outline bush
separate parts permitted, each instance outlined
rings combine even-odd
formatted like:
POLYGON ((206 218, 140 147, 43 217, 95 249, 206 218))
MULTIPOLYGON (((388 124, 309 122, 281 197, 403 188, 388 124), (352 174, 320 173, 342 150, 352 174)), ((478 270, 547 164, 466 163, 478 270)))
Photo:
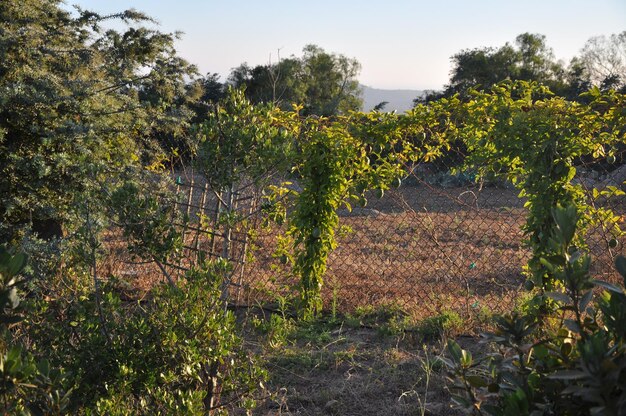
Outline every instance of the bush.
MULTIPOLYGON (((541 259, 541 263, 557 280, 560 290, 536 295, 549 299, 554 308, 553 317, 558 317, 557 325, 543 325, 542 316, 532 310, 525 313, 514 312, 496 319, 497 330, 484 339, 496 347, 493 352, 474 361, 470 352, 462 349, 453 340, 448 343, 449 359, 445 360, 451 372, 453 401, 469 413, 496 415, 576 415, 580 414, 621 415, 626 413, 626 292, 623 287, 592 279, 589 273, 590 258, 571 244, 578 218, 574 207, 553 210, 555 223, 550 240, 551 247, 557 255, 541 259), (594 288, 605 289, 594 296, 594 288)), ((616 266, 626 285, 626 257, 617 257, 616 266)))
POLYGON ((67 388, 67 380, 63 372, 59 369, 51 367, 50 363, 44 358, 39 360, 15 340, 10 327, 23 321, 23 307, 21 303, 18 289, 26 283, 23 273, 27 263, 27 257, 22 253, 15 253, 0 246, 0 413, 7 414, 37 415, 42 414, 55 415, 64 414, 69 403, 69 397, 72 390, 67 388))
POLYGON ((226 309, 220 298, 220 286, 223 276, 230 271, 228 262, 210 262, 189 271, 176 287, 166 282, 157 286, 140 301, 130 303, 121 301, 115 288, 110 284, 103 286, 100 306, 101 314, 94 294, 78 296, 64 304, 56 303, 43 312, 39 320, 41 326, 32 332, 37 339, 39 349, 53 351, 51 360, 65 364, 76 386, 71 402, 72 413, 119 415, 152 414, 175 414, 179 415, 220 414, 230 408, 252 408, 256 392, 265 380, 265 372, 244 348, 243 341, 239 336, 234 314, 226 309))

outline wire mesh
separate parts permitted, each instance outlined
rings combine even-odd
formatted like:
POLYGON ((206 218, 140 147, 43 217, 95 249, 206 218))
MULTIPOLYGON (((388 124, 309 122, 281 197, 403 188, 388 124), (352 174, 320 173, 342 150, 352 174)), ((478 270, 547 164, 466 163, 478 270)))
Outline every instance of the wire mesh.
MULTIPOLYGON (((511 309, 519 299, 524 281, 523 268, 530 257, 522 229, 527 217, 524 199, 518 198, 519 190, 502 180, 476 184, 471 175, 454 174, 446 167, 421 164, 414 167, 399 188, 387 191, 382 198, 367 194, 368 206, 339 210, 338 248, 330 255, 323 293, 324 302, 344 312, 354 311, 358 307, 396 306, 418 317, 426 317, 450 310, 466 315, 500 312, 511 309)), ((287 264, 274 254, 280 236, 286 231, 283 227, 260 228, 260 190, 249 184, 234 190, 232 206, 228 207, 221 193, 210 188, 205 179, 191 171, 176 173, 177 190, 181 195, 178 205, 187 220, 180 224, 184 237, 184 251, 177 261, 166 265, 170 273, 177 275, 190 267, 200 257, 227 257, 234 265, 230 294, 234 302, 250 304, 275 299, 277 295, 293 294, 297 283, 287 264), (227 211, 238 219, 227 228, 223 216, 227 211)), ((580 161, 576 180, 586 190, 590 204, 610 209, 620 218, 626 218, 625 197, 617 195, 593 198, 594 192, 621 186, 626 178, 626 166, 610 167, 580 161)), ((601 222, 589 230, 587 241, 593 260, 592 272, 596 277, 610 281, 618 278, 613 266, 615 256, 623 252, 624 237, 614 238, 607 225, 601 222)), ((111 230, 107 243, 111 253, 108 264, 104 264, 104 272, 145 282, 146 288, 162 274, 154 264, 131 259, 125 251, 120 231, 111 230)))

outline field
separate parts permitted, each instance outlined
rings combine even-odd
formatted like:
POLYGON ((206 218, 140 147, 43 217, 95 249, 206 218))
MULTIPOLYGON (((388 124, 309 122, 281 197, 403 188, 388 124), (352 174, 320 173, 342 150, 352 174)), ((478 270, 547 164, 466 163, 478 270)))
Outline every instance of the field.
POLYGON ((316 323, 299 327, 285 343, 265 352, 266 365, 271 375, 268 387, 270 394, 253 413, 259 415, 354 415, 416 415, 423 411, 427 415, 454 415, 461 414, 450 407, 450 398, 445 386, 443 363, 437 359, 442 355, 442 344, 433 340, 424 343, 419 334, 409 332, 401 333, 386 333, 384 325, 376 329, 363 327, 357 320, 350 323, 316 323))
MULTIPOLYGON (((368 194, 368 206, 339 210, 338 246, 330 255, 323 293, 326 307, 344 313, 351 312, 360 307, 396 307, 419 320, 444 311, 454 311, 468 318, 511 309, 523 290, 523 267, 531 254, 524 245, 522 228, 526 218, 524 200, 519 199, 516 190, 509 186, 443 186, 414 181, 397 189, 387 191, 381 199, 368 194)), ((264 301, 273 301, 276 295, 286 295, 296 282, 290 272, 289 265, 282 264, 274 254, 278 235, 286 231, 280 228, 258 229, 251 238, 246 235, 245 227, 231 229, 229 256, 235 265, 232 291, 237 303, 253 304, 264 301)), ((191 186, 182 189, 186 194, 182 206, 193 221, 186 227, 184 257, 166 267, 171 275, 176 276, 202 251, 210 256, 221 256, 224 247, 223 228, 213 226, 199 230, 193 220, 201 213, 208 218, 214 215, 216 200, 199 177, 195 176, 191 186)), ((133 259, 128 255, 125 242, 119 233, 111 232, 107 240, 110 252, 101 265, 101 275, 113 275, 133 282, 132 286, 141 293, 147 291, 156 280, 164 278, 161 270, 154 264, 133 259)), ((594 260, 593 271, 597 278, 614 280, 613 257, 621 251, 622 245, 613 250, 608 248, 608 237, 601 227, 592 230, 587 240, 594 260)), ((250 198, 242 197, 246 202, 234 207, 245 214, 255 211, 250 198)), ((623 202, 615 199, 613 208, 617 214, 624 215, 623 202)))
MULTIPOLYGON (((531 253, 524 247, 522 227, 526 218, 526 211, 515 189, 504 187, 444 187, 421 184, 402 186, 399 190, 388 191, 382 199, 370 198, 368 207, 340 211, 342 229, 337 249, 331 254, 324 292, 324 297, 329 308, 333 302, 343 312, 353 311, 357 307, 394 305, 419 318, 435 315, 444 310, 453 310, 468 316, 511 309, 522 290, 523 279, 522 270, 531 253)), ((260 249, 255 254, 257 263, 246 276, 249 287, 279 291, 291 282, 271 255, 274 238, 270 233, 259 240, 260 249)), ((588 239, 594 260, 594 273, 604 279, 613 280, 612 256, 616 253, 610 251, 601 229, 595 229, 588 239)))

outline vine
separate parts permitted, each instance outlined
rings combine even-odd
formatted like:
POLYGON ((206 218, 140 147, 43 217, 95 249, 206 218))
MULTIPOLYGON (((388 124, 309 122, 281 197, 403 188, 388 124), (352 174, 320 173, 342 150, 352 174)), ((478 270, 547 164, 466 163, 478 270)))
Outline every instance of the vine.
POLYGON ((580 217, 574 242, 580 246, 584 244, 584 236, 590 225, 594 224, 598 219, 587 205, 585 190, 581 184, 574 181, 577 173, 574 161, 589 155, 595 159, 605 156, 609 147, 618 140, 619 132, 605 122, 604 112, 600 113, 592 107, 553 96, 547 87, 525 82, 505 82, 494 87, 488 92, 474 92, 473 99, 465 105, 466 121, 462 130, 470 153, 467 164, 480 172, 483 177, 490 174, 505 175, 520 191, 519 197, 526 198, 525 206, 530 211, 524 229, 528 237, 527 244, 533 251, 528 266, 529 273, 528 288, 536 286, 546 290, 554 290, 555 279, 551 272, 541 265, 540 258, 549 258, 554 255, 549 239, 550 231, 555 225, 552 211, 559 205, 575 205, 580 217))

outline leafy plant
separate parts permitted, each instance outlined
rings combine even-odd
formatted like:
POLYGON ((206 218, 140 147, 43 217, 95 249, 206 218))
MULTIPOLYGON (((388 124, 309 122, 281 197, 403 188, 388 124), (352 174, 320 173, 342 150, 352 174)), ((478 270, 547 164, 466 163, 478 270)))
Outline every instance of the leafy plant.
POLYGON ((449 336, 450 334, 460 330, 463 326, 463 320, 457 312, 445 310, 434 316, 425 319, 420 322, 417 328, 419 333, 426 338, 434 339, 449 336))
POLYGON ((11 327, 23 320, 22 311, 18 289, 25 284, 25 280, 22 274, 27 262, 27 257, 22 253, 14 253, 0 245, 0 411, 4 414, 14 414, 35 415, 42 414, 57 415, 66 414, 72 389, 67 387, 68 381, 63 371, 52 367, 47 359, 38 360, 27 350, 22 346, 16 343, 11 333, 11 327))
MULTIPOLYGON (((449 357, 446 361, 451 375, 453 398, 458 406, 473 414, 507 415, 511 414, 528 415, 556 414, 563 415, 587 414, 620 415, 626 411, 626 292, 624 288, 606 282, 593 280, 589 273, 590 258, 573 244, 578 215, 573 206, 553 210, 554 223, 549 241, 552 254, 551 258, 541 258, 541 263, 557 280, 562 289, 545 294, 557 304, 556 310, 560 316, 558 324, 553 327, 540 326, 537 315, 514 313, 496 318, 496 332, 486 335, 486 341, 495 345, 497 350, 475 360, 469 352, 460 348, 453 340, 448 342, 449 357), (605 289, 594 296, 594 288, 605 289)), ((626 257, 617 257, 616 266, 626 285, 626 257)))
POLYGON ((300 278, 300 313, 307 318, 320 312, 322 304, 320 296, 328 256, 336 246, 335 232, 338 226, 337 210, 343 205, 351 210, 351 203, 366 204, 365 192, 374 189, 380 198, 386 190, 398 183, 405 174, 404 168, 407 163, 418 159, 429 160, 440 154, 447 143, 441 133, 429 130, 425 125, 431 120, 443 129, 449 124, 444 121, 448 110, 448 100, 433 109, 418 108, 404 118, 394 114, 368 113, 354 113, 349 116, 330 119, 305 119, 300 130, 299 143, 301 154, 294 169, 302 189, 297 196, 293 213, 290 219, 290 233, 294 240, 295 263, 294 271, 300 278))
MULTIPOLYGON (((5 0, 0 5, 0 47, 3 51, 0 74, 0 237, 4 241, 18 241, 29 228, 45 240, 66 235, 74 213, 76 196, 94 187, 94 180, 115 178, 131 166, 158 167, 164 154, 155 137, 179 135, 186 130, 191 113, 185 109, 185 77, 194 74, 194 68, 176 56, 173 47, 175 35, 162 33, 140 26, 153 20, 134 10, 104 16, 78 9, 75 14, 63 9, 58 0, 5 0), (113 20, 131 25, 122 31, 103 27, 103 22, 113 20)), ((102 195, 91 194, 101 202, 102 195)))
MULTIPOLYGON (((556 97, 545 87, 536 84, 519 81, 514 83, 507 82, 496 85, 488 92, 475 92, 472 99, 464 107, 466 117, 462 131, 471 154, 467 164, 473 166, 483 176, 504 175, 520 189, 520 197, 525 197, 529 214, 524 228, 533 256, 529 262, 530 276, 528 287, 536 286, 548 290, 554 290, 555 279, 550 270, 541 266, 540 259, 552 256, 550 240, 551 230, 555 223, 551 212, 558 204, 575 206, 581 215, 576 226, 576 244, 581 245, 586 228, 595 221, 593 211, 586 203, 586 197, 583 187, 574 181, 576 174, 574 163, 577 158, 590 155, 596 158, 605 155, 606 149, 622 138, 621 127, 614 122, 615 110, 607 99, 607 108, 600 109, 598 105, 585 105, 556 97)), ((598 101, 606 99, 597 97, 598 101)))
POLYGON ((243 180, 250 180, 258 184, 266 182, 276 172, 282 173, 289 170, 288 165, 292 160, 294 129, 298 127, 298 112, 284 112, 270 105, 252 105, 241 90, 230 88, 225 96, 207 116, 207 120, 195 128, 199 143, 198 154, 195 164, 203 172, 214 189, 220 191, 239 184, 243 180))
POLYGON ((93 296, 83 297, 74 301, 68 316, 67 330, 71 333, 64 342, 56 341, 56 359, 64 360, 73 373, 77 386, 71 405, 74 412, 90 412, 121 415, 141 414, 225 414, 229 408, 250 408, 254 406, 256 392, 262 388, 266 373, 251 355, 243 349, 243 341, 237 334, 237 327, 233 313, 227 310, 220 298, 221 280, 230 267, 224 262, 213 262, 190 270, 177 286, 162 284, 153 289, 147 301, 127 305, 109 288, 103 288, 102 306, 109 330, 109 339, 101 331, 102 322, 97 313, 93 296))
POLYGON ((170 282, 174 283, 172 279, 163 266, 170 258, 178 255, 182 249, 182 239, 177 225, 181 224, 183 220, 177 210, 172 193, 164 191, 159 194, 153 190, 149 194, 143 191, 138 180, 126 180, 111 192, 109 204, 111 214, 121 228, 128 243, 129 252, 141 258, 156 262, 170 282))

